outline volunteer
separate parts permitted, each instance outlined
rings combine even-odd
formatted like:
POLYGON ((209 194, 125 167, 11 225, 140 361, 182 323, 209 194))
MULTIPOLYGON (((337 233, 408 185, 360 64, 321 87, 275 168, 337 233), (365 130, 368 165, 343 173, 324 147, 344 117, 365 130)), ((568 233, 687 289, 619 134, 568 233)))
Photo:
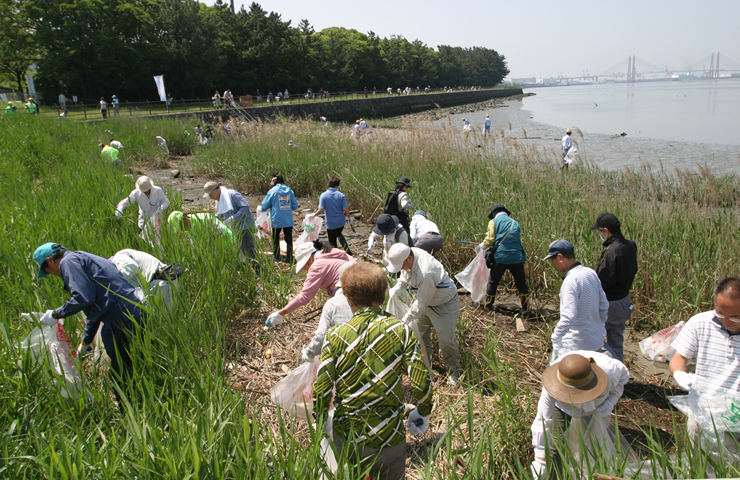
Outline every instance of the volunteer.
POLYGON ((410 235, 410 222, 409 211, 413 206, 408 196, 407 191, 410 187, 410 179, 406 177, 401 177, 396 183, 396 187, 391 191, 387 195, 383 213, 396 216, 408 234, 410 235))
POLYGON ((4 116, 12 116, 16 114, 17 108, 13 103, 13 101, 8 101, 7 107, 5 108, 4 112, 4 116))
POLYGON ((117 165, 121 162, 118 158, 119 152, 115 147, 114 149, 111 145, 107 145, 104 143, 100 143, 99 146, 101 150, 101 158, 105 161, 111 164, 117 165))
POLYGON ((487 113, 484 123, 484 137, 490 135, 491 120, 489 115, 487 113))
POLYGON ((572 129, 568 128, 565 135, 562 139, 561 144, 562 144, 563 164, 560 168, 566 168, 567 170, 568 165, 567 156, 568 152, 572 147, 572 141, 571 137, 572 129))
MULTIPOLYGON (((611 413, 620 398, 629 379, 629 372, 623 363, 606 354, 590 351, 577 350, 559 359, 545 370, 542 376, 543 388, 538 404, 536 416, 531 428, 535 460, 531 463, 532 478, 544 480, 548 478, 548 469, 554 471, 550 478, 562 478, 563 470, 562 459, 556 447, 557 442, 566 442, 565 433, 572 419, 598 416, 607 419, 606 422, 611 423, 611 413), (548 468, 546 444, 549 448, 553 465, 548 468)), ((590 438, 584 435, 582 439, 586 446, 591 446, 589 441, 598 442, 599 438, 590 438)))
POLYGON ((396 216, 387 214, 381 214, 378 218, 374 227, 368 240, 368 248, 367 253, 368 255, 378 240, 383 240, 383 263, 387 265, 387 254, 392 245, 399 243, 411 246, 413 245, 410 241, 407 233, 396 216))
POLYGON ((426 212, 422 210, 417 210, 412 217, 410 227, 410 235, 413 246, 424 250, 433 255, 443 248, 443 239, 440 233, 439 227, 433 222, 428 220, 426 212))
POLYGON ((260 270, 260 266, 256 259, 257 254, 254 243, 253 234, 255 227, 255 222, 248 203, 241 193, 235 190, 224 187, 215 182, 210 181, 204 185, 204 198, 209 198, 216 201, 216 217, 227 225, 240 240, 241 250, 251 261, 253 267, 258 273, 260 270))
POLYGON ((165 273, 168 266, 155 257, 145 252, 129 249, 125 249, 117 252, 109 259, 123 275, 135 288, 141 288, 143 295, 142 301, 146 303, 149 298, 155 296, 161 299, 167 307, 171 308, 173 304, 173 287, 177 290, 177 275, 171 272, 172 278, 165 273))
POLYGON ((344 296, 341 281, 343 273, 351 266, 357 263, 352 261, 341 265, 338 271, 339 280, 336 284, 337 290, 334 295, 324 304, 318 326, 311 341, 307 347, 302 350, 301 358, 303 362, 311 362, 315 356, 320 356, 321 351, 327 331, 333 326, 345 323, 351 319, 353 315, 346 297, 344 296))
POLYGON ((279 237, 281 229, 286 243, 286 254, 285 263, 291 264, 293 257, 293 242, 292 233, 294 224, 292 212, 298 209, 298 203, 294 193, 289 187, 285 185, 283 176, 279 172, 275 172, 272 177, 270 184, 272 187, 265 196, 261 205, 263 212, 269 210, 271 217, 273 248, 273 254, 275 261, 280 261, 280 242, 279 237))
POLYGON ((524 267, 526 260, 526 254, 521 243, 520 226, 518 222, 510 217, 510 212, 503 204, 495 204, 488 216, 489 220, 487 233, 483 243, 483 249, 492 249, 495 264, 489 265, 490 271, 485 300, 481 306, 484 310, 493 311, 497 289, 502 278, 507 270, 511 272, 520 297, 522 311, 526 311, 528 307, 527 298, 530 292, 526 282, 524 267))
POLYGON ((427 363, 431 364, 432 349, 431 334, 433 327, 436 332, 443 360, 447 367, 448 383, 456 385, 462 372, 459 361, 459 348, 456 336, 456 329, 460 305, 456 286, 447 273, 441 263, 425 251, 418 248, 412 248, 402 244, 394 244, 388 252, 389 263, 386 270, 391 273, 401 272, 398 282, 389 292, 389 297, 393 298, 408 287, 415 292, 415 297, 408 312, 403 319, 406 323, 416 322, 420 332, 425 349, 429 356, 427 363))
POLYGON ((168 226, 176 232, 181 229, 194 240, 203 241, 209 240, 215 238, 219 238, 223 240, 225 244, 231 246, 235 244, 234 234, 227 226, 212 214, 208 213, 202 213, 190 214, 179 211, 173 211, 168 218, 168 226))
POLYGON ((127 197, 120 201, 116 207, 115 213, 116 217, 123 217, 123 211, 133 203, 138 203, 139 210, 138 225, 139 230, 143 230, 146 222, 156 222, 161 220, 162 212, 167 209, 170 203, 162 188, 155 186, 150 178, 146 176, 140 176, 135 183, 136 187, 127 197))
POLYGON ((295 269, 296 275, 305 269, 307 273, 303 286, 299 294, 283 308, 270 314, 265 323, 268 328, 280 324, 285 320, 284 316, 305 305, 313 299, 321 288, 332 298, 337 290, 336 284, 339 280, 339 270, 342 265, 353 259, 343 251, 332 247, 328 244, 317 241, 300 244, 296 251, 296 262, 295 269))
POLYGON ((80 312, 85 314, 86 320, 81 343, 78 348, 78 359, 92 352, 92 343, 102 322, 100 335, 107 354, 111 360, 112 378, 121 384, 130 378, 132 366, 129 348, 131 340, 137 329, 142 326, 141 317, 142 313, 132 285, 109 260, 83 251, 69 251, 59 244, 49 242, 38 247, 33 254, 33 260, 39 266, 38 279, 51 274, 62 278, 64 289, 71 294, 71 299, 59 308, 45 311, 39 320, 48 325, 56 325, 56 320, 74 315, 80 312))
POLYGON ((331 405, 336 407, 332 423, 333 437, 338 459, 346 458, 354 465, 371 466, 368 477, 375 479, 399 480, 405 478, 406 458, 406 433, 403 425, 405 408, 402 376, 405 372, 409 376, 411 392, 417 402, 416 408, 409 413, 406 427, 410 434, 423 434, 428 428, 433 399, 430 373, 421 358, 420 345, 411 328, 397 319, 391 318, 380 308, 384 300, 388 281, 379 266, 363 261, 351 267, 342 276, 342 285, 353 315, 349 322, 328 329, 321 355, 321 362, 313 391, 313 414, 316 419, 326 419, 331 405), (349 456, 342 453, 346 447, 349 451, 349 456))
POLYGON ((346 197, 344 193, 338 191, 338 187, 340 183, 340 179, 335 176, 331 176, 328 182, 328 189, 320 195, 319 202, 319 206, 314 215, 325 214, 327 233, 329 243, 336 248, 338 247, 337 240, 348 254, 352 255, 347 242, 342 232, 346 223, 353 223, 354 220, 350 214, 346 197))

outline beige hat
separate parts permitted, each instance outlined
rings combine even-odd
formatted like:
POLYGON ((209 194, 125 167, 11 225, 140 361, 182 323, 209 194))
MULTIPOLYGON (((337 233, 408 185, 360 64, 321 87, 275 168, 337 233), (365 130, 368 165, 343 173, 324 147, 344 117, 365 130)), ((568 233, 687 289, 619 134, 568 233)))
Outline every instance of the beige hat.
POLYGON ((299 245, 295 250, 294 256, 296 261, 295 270, 296 273, 300 272, 307 263, 312 255, 317 251, 312 242, 307 242, 299 245))
POLYGON ((210 181, 206 183, 205 184, 203 188, 204 193, 203 198, 209 198, 211 192, 217 188, 221 187, 220 186, 217 182, 210 181))
POLYGON ((411 253, 411 249, 408 245, 400 243, 395 243, 389 250, 387 256, 389 263, 386 269, 391 273, 396 273, 400 271, 405 261, 411 253))
POLYGON ((557 363, 548 367, 542 375, 543 386, 552 397, 563 403, 576 405, 589 402, 600 396, 606 389, 608 385, 608 378, 606 374, 595 362, 593 358, 587 358, 578 354, 571 354, 565 356, 557 363))
POLYGON ((336 283, 336 287, 340 288, 342 287, 341 280, 342 276, 346 270, 357 263, 356 261, 351 261, 345 263, 341 265, 338 271, 338 280, 336 283))
POLYGON ((151 190, 153 183, 149 177, 146 176, 142 176, 137 179, 136 183, 136 187, 140 192, 145 193, 151 190))
POLYGON ((572 132, 572 131, 569 127, 566 131, 566 134, 571 134, 572 132))

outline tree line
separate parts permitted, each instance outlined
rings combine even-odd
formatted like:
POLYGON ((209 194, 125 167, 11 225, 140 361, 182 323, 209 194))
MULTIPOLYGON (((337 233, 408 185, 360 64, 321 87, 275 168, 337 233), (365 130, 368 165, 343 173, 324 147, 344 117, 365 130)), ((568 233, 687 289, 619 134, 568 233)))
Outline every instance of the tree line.
POLYGON ((166 88, 176 98, 211 97, 215 90, 231 89, 236 94, 288 90, 294 94, 308 90, 353 91, 377 87, 380 92, 389 87, 496 85, 509 73, 505 57, 492 49, 480 47, 466 48, 441 45, 434 49, 417 40, 409 41, 402 36, 379 38, 375 33, 335 27, 316 32, 306 19, 294 27, 277 13, 265 11, 257 2, 236 12, 220 1, 211 7, 192 0, 0 0, 2 37, 15 40, 0 48, 0 67, 20 83, 22 79, 18 72, 35 62, 38 68, 35 78, 36 89, 50 102, 61 92, 89 101, 115 94, 120 98, 135 101, 158 98, 152 75, 164 75, 166 88))

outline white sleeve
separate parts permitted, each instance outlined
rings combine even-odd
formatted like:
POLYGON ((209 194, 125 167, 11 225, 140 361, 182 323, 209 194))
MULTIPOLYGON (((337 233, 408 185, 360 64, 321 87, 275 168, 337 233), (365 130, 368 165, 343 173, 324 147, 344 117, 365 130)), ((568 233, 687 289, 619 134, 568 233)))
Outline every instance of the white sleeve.
POLYGON ((531 427, 532 439, 532 444, 534 448, 534 456, 542 458, 546 457, 545 445, 551 441, 550 433, 552 425, 554 408, 555 408, 555 401, 543 387, 543 389, 538 404, 536 417, 531 427))
POLYGON ((413 243, 416 243, 418 239, 419 226, 419 222, 417 221, 413 221, 410 226, 411 240, 412 238, 413 243))
POLYGON ((163 211, 167 209, 169 207, 170 203, 170 202, 167 196, 164 192, 163 189, 160 188, 161 195, 162 199, 159 203, 160 204, 159 209, 163 211))
POLYGON ((308 347, 307 346, 307 351, 315 357, 320 355, 327 330, 334 325, 333 318, 336 308, 333 302, 327 302, 323 309, 318 326, 308 347))
MULTIPOLYGON (((607 322, 608 318, 609 302, 603 290, 603 288, 599 288, 599 314, 602 325, 607 322)), ((599 284, 600 286, 600 281, 599 284)))
POLYGON ((624 387, 629 380, 630 375, 628 370, 622 363, 615 359, 608 358, 609 362, 607 363, 601 362, 601 366, 609 380, 609 386, 608 384, 609 393, 605 400, 598 406, 608 406, 609 410, 613 409, 616 404, 623 393, 624 387))
POLYGON ((137 201, 135 197, 137 190, 133 190, 129 195, 119 202, 115 209, 120 212, 122 212, 121 213, 133 203, 137 201), (134 197, 133 199, 130 197, 134 197))
POLYGON ((575 282, 568 282, 566 278, 561 288, 560 299, 560 318, 556 325, 551 338, 563 338, 566 333, 570 330, 573 320, 577 314, 577 288, 575 282))
POLYGON ((400 192, 398 196, 398 204, 399 210, 403 211, 403 210, 407 209, 407 207, 409 203, 408 196, 406 192, 400 192))

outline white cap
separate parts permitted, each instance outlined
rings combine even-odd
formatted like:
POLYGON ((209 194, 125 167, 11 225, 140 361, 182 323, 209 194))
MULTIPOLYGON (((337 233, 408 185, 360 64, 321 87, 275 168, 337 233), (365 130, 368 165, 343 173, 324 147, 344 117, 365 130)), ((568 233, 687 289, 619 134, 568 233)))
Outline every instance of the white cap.
POLYGON ((356 261, 352 261, 342 264, 338 270, 338 280, 336 284, 336 287, 340 288, 342 287, 341 280, 342 276, 346 270, 352 266, 356 265, 356 261))
POLYGON ((408 245, 400 243, 396 243, 389 249, 387 256, 389 263, 387 270, 391 273, 396 273, 401 271, 403 264, 412 252, 408 245))
POLYGON ((152 181, 149 177, 145 176, 142 176, 137 179, 136 183, 136 187, 140 192, 145 193, 149 191, 153 185, 152 181))
POLYGON ((316 252, 316 248, 314 246, 312 242, 307 242, 299 245, 296 249, 294 255, 296 261, 295 270, 296 273, 300 272, 301 270, 306 264, 311 256, 316 252))

